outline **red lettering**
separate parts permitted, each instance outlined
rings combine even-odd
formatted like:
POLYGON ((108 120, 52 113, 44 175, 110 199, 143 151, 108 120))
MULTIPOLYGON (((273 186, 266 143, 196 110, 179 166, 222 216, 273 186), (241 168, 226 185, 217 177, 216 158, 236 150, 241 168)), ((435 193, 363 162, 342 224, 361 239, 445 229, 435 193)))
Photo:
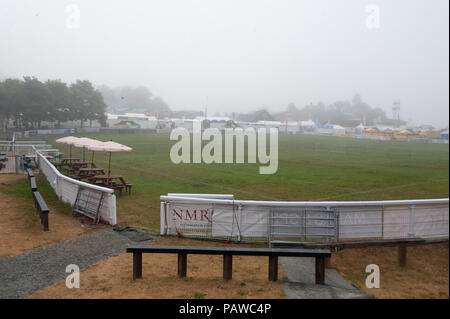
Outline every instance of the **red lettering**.
POLYGON ((210 218, 208 216, 208 210, 201 210, 201 220, 202 222, 205 218, 208 222, 211 222, 210 218))
POLYGON ((195 209, 191 215, 189 212, 189 210, 186 210, 185 220, 193 220, 191 219, 197 220, 196 211, 195 209))
POLYGON ((172 220, 176 220, 178 218, 175 217, 178 217, 180 219, 182 219, 182 212, 179 212, 179 213, 174 209, 171 211, 173 212, 172 216, 172 220))

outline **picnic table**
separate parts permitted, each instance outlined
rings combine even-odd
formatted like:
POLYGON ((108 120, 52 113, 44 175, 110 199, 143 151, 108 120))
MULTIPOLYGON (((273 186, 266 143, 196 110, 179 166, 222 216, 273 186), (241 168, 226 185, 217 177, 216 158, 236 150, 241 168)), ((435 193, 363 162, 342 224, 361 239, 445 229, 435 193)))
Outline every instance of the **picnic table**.
POLYGON ((55 163, 54 166, 60 168, 68 165, 74 162, 80 161, 80 158, 61 158, 60 162, 59 163, 55 163))
POLYGON ((105 174, 104 169, 99 167, 93 167, 89 168, 87 167, 83 167, 78 170, 78 174, 71 176, 72 177, 79 180, 83 179, 87 179, 90 180, 90 178, 95 176, 97 174, 105 174))
POLYGON ((87 167, 89 165, 94 168, 96 167, 94 163, 95 162, 89 161, 75 161, 77 162, 73 162, 67 165, 70 167, 75 167, 73 168, 79 167, 77 168, 87 167))
POLYGON ((101 175, 95 175, 89 178, 90 182, 97 185, 103 186, 114 189, 115 190, 119 190, 119 194, 123 193, 121 192, 124 187, 131 195, 131 188, 134 184, 127 183, 124 179, 122 175, 117 175, 103 174, 101 175))
POLYGON ((71 174, 78 172, 81 168, 87 168, 90 164, 90 166, 95 168, 95 164, 91 161, 77 161, 69 164, 68 165, 67 171, 70 175, 71 174))
POLYGON ((61 158, 61 162, 62 164, 66 164, 74 162, 80 161, 80 158, 61 158))

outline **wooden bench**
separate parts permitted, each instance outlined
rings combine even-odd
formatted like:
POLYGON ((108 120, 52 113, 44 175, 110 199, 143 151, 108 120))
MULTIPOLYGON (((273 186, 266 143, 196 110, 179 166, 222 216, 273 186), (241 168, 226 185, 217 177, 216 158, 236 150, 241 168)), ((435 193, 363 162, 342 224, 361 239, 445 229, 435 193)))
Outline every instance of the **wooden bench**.
POLYGON ((124 183, 126 191, 130 194, 128 195, 131 195, 131 189, 133 186, 133 184, 126 182, 125 181, 125 185, 124 183))
POLYGON ((41 223, 43 226, 44 231, 49 231, 49 223, 48 219, 49 209, 46 203, 41 195, 38 191, 34 191, 36 192, 33 192, 33 197, 36 209, 37 209, 39 216, 41 220, 41 223))
POLYGON ((133 253, 133 279, 142 278, 142 253, 173 253, 178 254, 178 277, 186 277, 187 269, 187 254, 193 254, 216 255, 223 255, 223 280, 232 280, 232 255, 259 256, 269 256, 268 279, 271 281, 276 281, 278 276, 278 256, 295 257, 315 257, 315 280, 316 284, 325 284, 325 258, 329 258, 331 254, 329 250, 317 249, 294 249, 260 248, 232 248, 210 247, 174 246, 129 246, 126 251, 128 253, 133 253))
POLYGON ((34 175, 33 171, 29 168, 26 169, 26 170, 28 177, 29 180, 31 177, 34 177, 34 175))
MULTIPOLYGON (((323 243, 313 243, 303 244, 302 247, 307 248, 313 249, 317 248, 326 249, 340 249, 359 248, 382 247, 398 247, 398 266, 406 266, 407 254, 407 245, 417 245, 425 243, 425 239, 421 238, 400 238, 398 239, 390 239, 370 240, 348 241, 333 242, 323 243)), ((327 264, 329 261, 327 259, 327 264)))

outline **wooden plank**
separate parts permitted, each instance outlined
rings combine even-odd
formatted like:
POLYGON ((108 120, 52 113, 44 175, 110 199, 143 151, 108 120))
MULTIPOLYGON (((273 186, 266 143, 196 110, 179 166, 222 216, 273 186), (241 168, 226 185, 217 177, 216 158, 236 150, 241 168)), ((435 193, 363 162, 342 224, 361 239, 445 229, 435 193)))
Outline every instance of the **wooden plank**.
POLYGON ((35 178, 36 177, 30 177, 29 179, 31 191, 33 192, 37 191, 37 184, 35 178))
POLYGON ((335 248, 340 248, 344 249, 349 248, 379 247, 394 247, 401 243, 405 243, 411 245, 424 243, 427 241, 422 238, 404 238, 400 239, 396 239, 374 240, 350 241, 333 242, 325 243, 311 243, 300 245, 303 247, 311 249, 318 248, 324 249, 326 248, 330 249, 335 248))
POLYGON ((28 176, 28 178, 34 177, 34 175, 31 169, 29 168, 26 169, 28 176))
POLYGON ((41 194, 37 191, 36 190, 33 194, 34 199, 38 206, 41 213, 49 213, 49 209, 41 194))
POLYGON ((188 254, 196 254, 219 255, 229 254, 236 255, 259 256, 267 256, 272 255, 297 257, 315 257, 319 256, 326 257, 331 257, 331 253, 329 250, 319 249, 290 249, 268 248, 246 248, 214 247, 203 247, 181 246, 144 246, 135 245, 127 247, 126 251, 130 253, 136 251, 144 253, 178 253, 182 252, 188 254))

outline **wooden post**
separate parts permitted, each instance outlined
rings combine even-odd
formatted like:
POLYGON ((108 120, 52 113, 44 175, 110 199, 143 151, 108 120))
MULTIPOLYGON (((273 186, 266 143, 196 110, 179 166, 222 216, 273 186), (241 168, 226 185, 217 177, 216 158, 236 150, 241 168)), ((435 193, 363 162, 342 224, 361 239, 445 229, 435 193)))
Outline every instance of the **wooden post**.
POLYGON ((142 278, 142 253, 140 252, 133 252, 133 280, 135 280, 139 278, 142 278))
POLYGON ((178 253, 178 276, 181 277, 186 277, 187 271, 187 254, 185 253, 178 253))
POLYGON ((276 255, 269 255, 269 266, 268 273, 269 271, 268 278, 269 276, 269 281, 277 281, 278 269, 278 256, 276 255))
POLYGON ((317 284, 324 285, 325 283, 325 258, 321 257, 316 257, 315 260, 315 283, 317 284))
POLYGON ((407 243, 399 243, 398 246, 398 265, 402 267, 406 266, 407 254, 407 243))
POLYGON ((232 278, 232 255, 230 254, 224 254, 223 257, 223 279, 226 280, 231 280, 232 278))
POLYGON ((50 231, 49 230, 48 217, 48 213, 44 213, 43 212, 41 221, 43 225, 44 230, 43 228, 43 230, 46 232, 50 231))

